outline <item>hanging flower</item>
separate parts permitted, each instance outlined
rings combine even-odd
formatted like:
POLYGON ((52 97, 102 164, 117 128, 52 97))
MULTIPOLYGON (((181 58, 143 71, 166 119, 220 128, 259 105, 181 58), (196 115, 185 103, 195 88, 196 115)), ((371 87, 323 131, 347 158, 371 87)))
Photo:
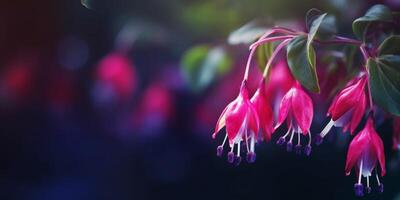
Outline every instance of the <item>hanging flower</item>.
POLYGON ((262 138, 266 140, 267 141, 269 141, 273 132, 273 117, 274 119, 273 113, 268 97, 266 93, 266 82, 264 77, 260 82, 259 86, 257 90, 253 96, 250 101, 254 106, 256 110, 259 119, 261 132, 262 132, 262 138))
POLYGON ((245 79, 242 83, 238 97, 229 104, 224 110, 219 118, 214 132, 212 137, 215 138, 219 132, 223 127, 226 127, 226 134, 224 139, 221 145, 217 147, 217 156, 222 156, 225 143, 228 138, 230 150, 228 153, 228 162, 236 165, 240 164, 241 160, 240 154, 241 152, 241 142, 245 142, 247 153, 247 161, 251 163, 255 161, 256 157, 254 149, 257 141, 259 128, 259 120, 255 109, 250 101, 248 93, 247 82, 245 79), (236 156, 234 153, 235 147, 236 145, 236 156))
POLYGON ((370 183, 370 178, 374 169, 375 173, 379 191, 383 193, 383 185, 379 178, 376 166, 378 161, 380 166, 381 172, 381 176, 384 176, 386 172, 385 165, 385 159, 383 142, 379 136, 375 131, 373 121, 371 117, 367 120, 366 127, 358 133, 351 142, 348 151, 345 169, 346 175, 350 175, 351 169, 355 168, 358 178, 358 182, 354 186, 355 194, 358 196, 364 196, 364 187, 361 180, 362 176, 367 178, 367 183, 366 192, 369 193, 371 192, 370 183))
POLYGON ((310 128, 313 117, 313 104, 311 98, 303 90, 297 81, 294 86, 288 91, 282 99, 279 109, 279 113, 278 122, 275 128, 275 131, 286 119, 288 129, 286 134, 278 139, 277 144, 282 145, 286 142, 286 137, 290 136, 289 140, 286 147, 288 151, 292 151, 293 145, 293 139, 297 132, 297 144, 295 148, 297 154, 301 154, 301 134, 309 137, 308 143, 304 150, 305 155, 310 155, 311 151, 311 134, 309 130, 310 128))
POLYGON ((330 121, 316 138, 315 141, 317 145, 321 144, 323 139, 328 133, 333 126, 339 127, 343 127, 343 132, 346 132, 349 128, 352 135, 359 124, 365 112, 366 107, 367 99, 365 92, 365 87, 367 80, 367 76, 363 75, 360 77, 355 78, 349 82, 345 88, 337 95, 335 97, 328 110, 327 116, 331 117, 330 121))

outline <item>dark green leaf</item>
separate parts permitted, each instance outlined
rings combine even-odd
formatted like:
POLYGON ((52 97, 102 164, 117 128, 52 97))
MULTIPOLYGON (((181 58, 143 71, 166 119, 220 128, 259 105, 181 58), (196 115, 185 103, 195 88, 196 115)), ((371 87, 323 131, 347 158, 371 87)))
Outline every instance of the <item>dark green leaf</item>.
POLYGON ((370 74, 369 79, 371 87, 371 91, 374 103, 375 103, 387 111, 391 113, 396 115, 400 115, 400 56, 390 55, 385 55, 378 58, 369 58, 367 62, 367 66, 370 74))
POLYGON ((307 52, 307 57, 309 61, 309 64, 315 68, 315 52, 312 46, 312 43, 316 35, 323 20, 326 15, 326 13, 317 17, 313 22, 308 34, 307 45, 306 44, 307 52))
POLYGON ((368 10, 364 16, 359 18, 354 21, 352 27, 353 27, 353 31, 358 38, 364 41, 365 41, 365 36, 371 23, 388 22, 392 21, 392 14, 391 10, 387 7, 383 5, 375 5, 368 10))
POLYGON ((269 22, 265 20, 255 20, 246 24, 240 28, 231 33, 228 38, 228 43, 233 45, 240 44, 249 44, 253 42, 260 37, 267 31, 269 30, 272 24, 269 22))
POLYGON ((269 42, 257 47, 256 55, 257 57, 257 62, 258 66, 262 72, 265 68, 267 63, 273 52, 274 44, 271 42, 269 42))
MULTIPOLYGON (((332 15, 328 15, 324 17, 323 18, 319 28, 317 35, 317 37, 323 39, 331 37, 333 34, 337 33, 336 18, 332 15)), ((306 15, 306 20, 307 30, 311 31, 312 26, 314 26, 315 22, 318 22, 316 20, 323 15, 325 14, 321 12, 321 11, 314 8, 308 11, 306 15)))
POLYGON ((184 55, 182 59, 181 65, 186 79, 189 83, 193 90, 200 91, 208 86, 213 82, 215 78, 219 75, 225 74, 230 69, 232 65, 232 61, 231 57, 227 54, 223 48, 219 47, 211 48, 204 45, 199 45, 201 46, 196 46, 188 50, 184 55))
POLYGON ((313 92, 319 92, 320 90, 315 65, 315 52, 312 46, 308 44, 308 40, 306 36, 297 36, 288 44, 287 49, 287 58, 289 67, 293 75, 304 87, 313 92))
POLYGON ((380 56, 381 55, 387 54, 392 55, 400 55, 400 35, 392 35, 394 36, 390 36, 383 41, 381 45, 380 44, 378 51, 380 56))

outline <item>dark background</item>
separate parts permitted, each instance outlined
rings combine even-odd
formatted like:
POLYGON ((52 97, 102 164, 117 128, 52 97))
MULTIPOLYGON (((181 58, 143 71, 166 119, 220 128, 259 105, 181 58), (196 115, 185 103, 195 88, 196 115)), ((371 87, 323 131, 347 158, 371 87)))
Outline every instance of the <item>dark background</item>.
MULTIPOLYGON (((200 93, 193 92, 179 79, 179 66, 182 53, 192 45, 203 43, 224 43, 230 32, 253 18, 268 17, 274 20, 301 20, 308 9, 315 7, 336 15, 344 35, 351 34, 351 21, 364 13, 366 9, 379 1, 313 1, 309 0, 295 1, 284 0, 274 1, 244 1, 228 0, 218 1, 148 0, 144 1, 124 0, 91 0, 89 10, 78 1, 67 0, 63 1, 44 0, 40 1, 16 0, 0 2, 0 72, 1 76, 0 133, 0 198, 5 200, 22 199, 26 200, 113 199, 260 199, 354 199, 353 185, 356 180, 355 174, 345 177, 344 166, 349 137, 336 132, 322 146, 314 147, 310 158, 295 155, 274 144, 278 136, 273 136, 272 142, 257 146, 257 160, 255 164, 244 163, 238 167, 230 166, 226 161, 215 156, 215 150, 221 139, 213 141, 210 136, 214 124, 199 124, 195 112, 197 105, 211 97, 214 85, 200 93), (99 60, 115 50, 116 36, 124 24, 130 20, 154 26, 153 32, 148 32, 127 51, 127 57, 132 60, 136 72, 135 91, 128 100, 97 102, 94 87, 96 66, 99 60), (156 125, 130 122, 130 117, 140 110, 141 97, 149 85, 166 77, 175 80, 174 75, 164 73, 165 68, 170 69, 172 74, 177 74, 177 85, 168 87, 167 97, 174 100, 166 105, 174 114, 164 114, 160 123, 156 120, 156 125), (70 37, 78 41, 79 53, 70 60, 78 60, 75 68, 66 68, 60 61, 61 42, 70 37), (33 66, 23 75, 17 77, 13 96, 6 92, 8 72, 19 65, 33 66), (68 84, 59 86, 56 82, 66 79, 68 84)), ((373 192, 364 199, 398 199, 400 171, 398 153, 391 151, 391 121, 387 120, 378 129, 385 142, 388 172, 384 178, 385 190, 383 194, 376 193, 376 185, 372 180, 373 192)), ((399 9, 398 1, 385 1, 392 9, 399 9)), ((321 129, 321 125, 313 122, 312 133, 321 129)), ((327 119, 322 118, 317 121, 327 124, 327 119)), ((217 107, 215 117, 214 123, 221 108, 217 107)))

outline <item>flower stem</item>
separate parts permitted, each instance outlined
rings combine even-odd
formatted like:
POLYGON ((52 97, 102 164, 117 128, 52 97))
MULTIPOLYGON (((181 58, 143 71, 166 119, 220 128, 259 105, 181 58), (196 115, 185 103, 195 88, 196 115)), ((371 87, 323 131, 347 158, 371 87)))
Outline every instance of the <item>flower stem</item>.
POLYGON ((248 79, 249 68, 250 68, 252 58, 255 52, 256 48, 252 49, 251 49, 247 62, 245 70, 244 77, 243 79, 246 80, 248 79))
POLYGON ((279 40, 289 39, 295 37, 294 35, 285 35, 287 36, 282 36, 270 37, 259 40, 255 42, 248 48, 253 49, 254 49, 263 44, 269 42, 271 42, 279 40))
POLYGON ((368 76, 367 83, 369 99, 370 113, 371 111, 373 115, 374 110, 372 96, 371 92, 371 88, 370 79, 369 80, 370 74, 367 65, 367 60, 368 60, 370 56, 365 46, 366 45, 360 45, 360 51, 361 51, 365 61, 365 68, 367 72, 368 76))

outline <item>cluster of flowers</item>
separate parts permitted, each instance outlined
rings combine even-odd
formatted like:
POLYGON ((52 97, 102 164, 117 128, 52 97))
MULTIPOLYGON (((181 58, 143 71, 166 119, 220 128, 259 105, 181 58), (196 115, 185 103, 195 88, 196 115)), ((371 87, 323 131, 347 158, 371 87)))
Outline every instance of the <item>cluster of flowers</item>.
POLYGON ((383 193, 383 185, 378 176, 385 176, 385 159, 383 142, 374 128, 372 100, 368 94, 368 75, 365 71, 361 72, 348 83, 334 98, 327 113, 331 120, 321 132, 312 139, 310 128, 314 114, 313 101, 298 81, 292 81, 290 87, 279 100, 277 121, 274 116, 274 110, 270 100, 276 97, 266 89, 273 83, 269 82, 269 68, 280 50, 294 37, 292 36, 267 37, 274 33, 287 30, 276 29, 271 32, 267 33, 252 45, 250 47, 251 52, 248 60, 244 77, 237 98, 227 105, 218 120, 213 136, 214 139, 225 126, 226 132, 222 144, 217 147, 217 156, 221 157, 224 153, 224 148, 228 140, 229 150, 227 154, 228 162, 238 166, 241 162, 242 149, 245 149, 247 162, 252 163, 256 161, 255 144, 261 140, 269 141, 276 130, 285 123, 288 131, 275 142, 279 145, 286 145, 286 150, 290 152, 294 150, 298 154, 311 155, 312 141, 319 145, 333 126, 342 127, 343 132, 349 131, 353 135, 366 113, 369 99, 371 104, 365 126, 352 140, 348 149, 347 159, 345 167, 345 172, 348 176, 354 167, 358 179, 354 187, 356 196, 362 196, 371 192, 370 178, 374 173, 379 191, 383 193), (262 78, 256 91, 253 95, 249 94, 247 73, 254 52, 257 46, 270 41, 283 40, 275 49, 267 64, 262 78), (366 188, 362 183, 362 177, 366 178, 366 188), (302 137, 306 137, 307 141, 301 141, 302 137), (378 162, 380 166, 380 174, 377 168, 378 162), (297 143, 295 144, 297 134, 297 143))

